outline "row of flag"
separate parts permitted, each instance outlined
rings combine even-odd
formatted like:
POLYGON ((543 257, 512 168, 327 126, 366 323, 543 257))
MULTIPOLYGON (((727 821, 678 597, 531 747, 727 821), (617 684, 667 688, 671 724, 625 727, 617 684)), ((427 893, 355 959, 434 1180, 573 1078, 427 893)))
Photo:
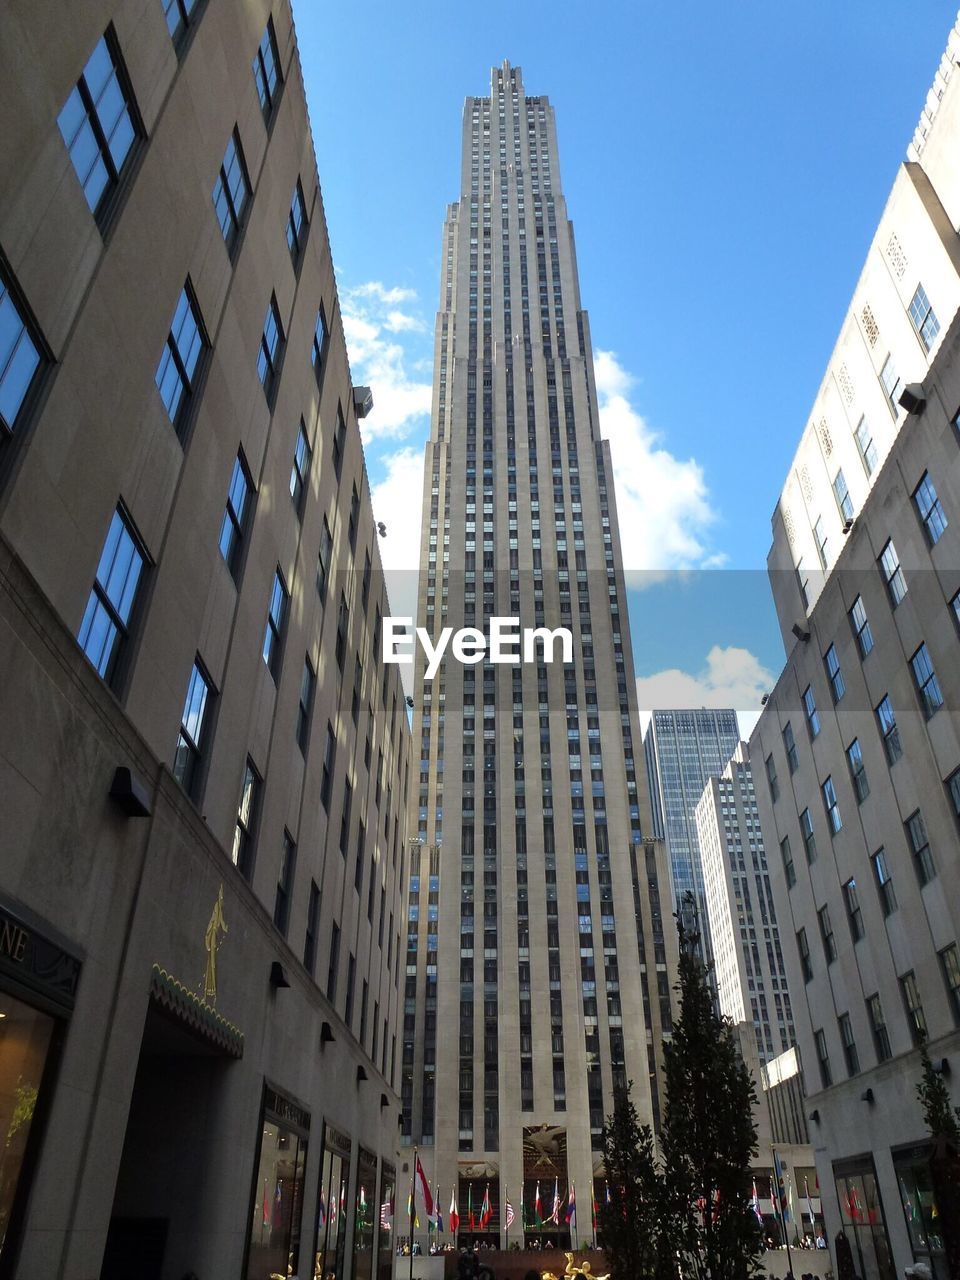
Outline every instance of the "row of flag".
MULTIPOLYGON (((407 1204, 407 1215, 416 1229, 421 1228, 418 1205, 422 1202, 430 1228, 442 1234, 444 1227, 439 1184, 435 1189, 431 1189, 418 1154, 414 1168, 414 1174, 407 1204)), ((552 1212, 544 1218, 539 1180, 536 1185, 534 1208, 535 1223, 538 1228, 552 1223, 559 1227, 562 1218, 571 1229, 576 1228, 576 1187, 571 1183, 567 1196, 567 1203, 564 1207, 559 1190, 559 1180, 555 1179, 552 1212)), ((494 1217, 488 1182, 478 1215, 474 1213, 470 1187, 465 1225, 471 1230, 486 1229, 494 1217)), ((462 1221, 454 1188, 451 1193, 448 1217, 448 1229, 456 1235, 462 1221)), ((504 1223, 508 1231, 516 1219, 516 1212, 507 1195, 504 1200, 504 1223)), ((383 1224, 384 1210, 381 1206, 381 1220, 383 1224)), ((598 1208, 594 1202, 594 1218, 598 1208)))

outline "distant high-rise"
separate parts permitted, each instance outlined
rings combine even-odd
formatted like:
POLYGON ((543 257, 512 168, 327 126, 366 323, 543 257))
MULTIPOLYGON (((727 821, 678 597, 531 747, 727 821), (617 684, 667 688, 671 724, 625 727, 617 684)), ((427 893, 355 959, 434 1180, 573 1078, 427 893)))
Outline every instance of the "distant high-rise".
MULTIPOLYGON (((466 99, 463 123, 461 199, 448 207, 444 229, 431 433, 426 453, 418 622, 435 636, 441 627, 486 626, 492 616, 518 617, 522 626, 564 626, 574 635, 574 661, 508 666, 462 664, 449 658, 432 681, 418 658, 413 729, 421 766, 411 794, 411 830, 417 833, 408 889, 405 1017, 402 1060, 403 1141, 417 1143, 445 1198, 456 1184, 461 1216, 473 1235, 487 1183, 493 1212, 487 1230, 499 1238, 508 1194, 520 1225, 537 1234, 536 1187, 539 1182, 543 1219, 574 1183, 580 1199, 580 1236, 589 1234, 591 1184, 599 1174, 601 1125, 631 1078, 640 1115, 657 1123, 658 1050, 669 1027, 676 948, 662 846, 650 838, 628 620, 609 449, 600 437, 589 328, 580 300, 572 231, 560 185, 554 113, 546 97, 526 96, 518 67, 494 68, 490 97, 466 99)), ((544 1232, 562 1238, 562 1213, 544 1232)))
POLYGON ((699 931, 704 957, 709 960, 711 955, 706 903, 695 813, 708 778, 719 774, 737 746, 739 734, 736 712, 732 710, 658 710, 653 713, 644 738, 644 749, 652 803, 654 834, 666 842, 675 905, 680 906, 686 894, 693 894, 696 906, 699 931))
POLYGON ((703 927, 709 934, 720 1013, 738 1023, 746 1021, 753 1025, 760 1062, 765 1063, 794 1046, 795 1036, 783 954, 771 888, 749 754, 745 743, 740 743, 719 776, 709 776, 695 813, 707 908, 703 927))

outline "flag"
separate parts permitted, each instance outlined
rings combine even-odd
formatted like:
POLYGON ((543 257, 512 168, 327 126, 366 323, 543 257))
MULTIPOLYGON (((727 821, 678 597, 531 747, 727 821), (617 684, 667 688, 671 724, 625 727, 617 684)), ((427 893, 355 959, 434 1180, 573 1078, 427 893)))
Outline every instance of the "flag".
POLYGON ((576 1223, 576 1214, 575 1185, 571 1184, 568 1196, 568 1202, 565 1215, 567 1224, 575 1227, 576 1223))
POLYGON ((797 1218, 795 1206, 792 1176, 787 1176, 787 1183, 788 1207, 788 1220, 797 1221, 797 1218))
POLYGON ((472 1202, 472 1180, 468 1185, 468 1225, 470 1230, 475 1229, 476 1225, 472 1202))
POLYGON ((787 1200, 785 1176, 779 1156, 775 1148, 773 1151, 775 1171, 775 1176, 777 1187, 776 1195, 782 1219, 785 1223, 790 1220, 789 1210, 787 1200))
POLYGON ((415 1185, 418 1180, 426 1211, 428 1217, 433 1217, 434 1213, 433 1204, 433 1198, 419 1155, 417 1155, 415 1169, 415 1185))
POLYGON ((757 1186, 754 1178, 752 1186, 752 1193, 751 1206, 757 1220, 761 1227, 764 1225, 762 1212, 760 1207, 757 1186))
POLYGON ((558 1179, 555 1178, 555 1189, 551 1214, 547 1221, 552 1222, 559 1226, 560 1197, 559 1196, 558 1179))
POLYGON ((515 1220, 515 1215, 513 1207, 509 1199, 507 1199, 505 1203, 505 1224, 508 1230, 515 1220))
POLYGON ((536 1223, 537 1228, 542 1227, 542 1206, 541 1204, 539 1180, 536 1185, 534 1208, 536 1223))
POLYGON ((443 1227, 442 1212, 440 1198, 439 1183, 434 1198, 435 1202, 436 1218, 436 1229, 438 1234, 442 1233, 444 1229, 443 1227))
POLYGON ((488 1226, 492 1216, 492 1210, 489 1195, 489 1184, 487 1184, 481 1208, 480 1226, 484 1229, 488 1226))
POLYGON ((456 1200, 456 1189, 454 1188, 451 1193, 451 1199, 449 1211, 449 1227, 452 1233, 456 1234, 459 1228, 460 1220, 456 1200))
POLYGON ((810 1195, 807 1176, 804 1179, 804 1184, 807 1212, 810 1221, 811 1231, 815 1231, 815 1218, 810 1195))
POLYGON ((412 1220, 415 1228, 419 1230, 420 1224, 419 1217, 415 1210, 413 1198, 412 1194, 408 1194, 408 1199, 407 1214, 408 1218, 412 1220))
POLYGON ((326 1211, 323 1193, 321 1189, 318 1208, 318 1230, 322 1230, 326 1221, 326 1211))

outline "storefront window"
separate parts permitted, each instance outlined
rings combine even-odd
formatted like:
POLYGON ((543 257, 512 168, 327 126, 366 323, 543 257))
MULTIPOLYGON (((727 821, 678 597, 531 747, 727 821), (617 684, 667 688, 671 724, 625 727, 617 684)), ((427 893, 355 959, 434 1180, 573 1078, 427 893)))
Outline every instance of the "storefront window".
POLYGON ((894 1166, 914 1258, 927 1260, 934 1276, 946 1275, 943 1239, 939 1214, 934 1197, 929 1159, 929 1148, 915 1147, 908 1150, 893 1153, 894 1166))
POLYGON ((44 1071, 56 1023, 53 1018, 0 991, 0 1166, 0 1259, 3 1257, 31 1135, 34 1130, 34 1117, 44 1071))
POLYGON ((392 1273, 394 1250, 395 1252, 394 1233, 396 1186, 395 1168, 391 1165, 383 1164, 377 1231, 377 1242, 374 1272, 380 1280, 389 1280, 392 1273))
POLYGON ((315 1280, 343 1280, 347 1235, 347 1195, 349 1183, 351 1140, 328 1126, 325 1135, 317 1218, 317 1247, 314 1272, 315 1280))
POLYGON ((246 1280, 268 1280, 275 1275, 297 1275, 299 1264, 303 1186, 309 1116, 302 1109, 267 1088, 265 1095, 259 1163, 253 1198, 246 1280))
POLYGON ((858 1161, 855 1165, 846 1164, 839 1169, 835 1167, 836 1188, 841 1215, 842 1228, 851 1246, 857 1273, 864 1280, 896 1280, 883 1217, 883 1213, 872 1162, 866 1164, 858 1161))
POLYGON ((376 1157, 361 1147, 358 1153, 358 1174, 355 1200, 353 1274, 356 1280, 373 1280, 373 1252, 375 1213, 376 1177, 376 1157))

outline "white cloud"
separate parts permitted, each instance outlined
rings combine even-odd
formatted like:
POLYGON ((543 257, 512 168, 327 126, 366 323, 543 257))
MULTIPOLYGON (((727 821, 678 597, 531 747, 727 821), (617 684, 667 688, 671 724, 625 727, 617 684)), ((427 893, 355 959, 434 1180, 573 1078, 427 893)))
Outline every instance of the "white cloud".
POLYGON ((416 616, 417 580, 420 553, 421 513, 424 459, 422 450, 408 446, 379 460, 387 472, 383 478, 371 486, 371 499, 375 522, 384 522, 387 532, 379 544, 392 615, 416 616))
MULTIPOLYGON (((629 393, 636 380, 620 364, 614 352, 597 351, 594 362, 602 435, 609 440, 614 467, 617 505, 625 571, 633 573, 717 566, 724 561, 708 546, 707 533, 717 517, 711 502, 701 465, 693 458, 681 461, 662 446, 662 435, 651 428, 630 402, 629 393)), ((642 586, 645 580, 634 577, 629 585, 642 586)))
POLYGON ((637 678, 637 694, 644 730, 651 711, 663 708, 716 708, 731 707, 738 712, 741 735, 747 739, 760 714, 762 695, 771 691, 776 683, 776 675, 764 667, 754 654, 745 648, 713 646, 708 653, 703 669, 694 674, 675 668, 663 670, 650 676, 637 678))
POLYGON ((418 425, 424 426, 431 404, 431 382, 417 377, 415 371, 430 369, 429 350, 424 351, 426 326, 420 317, 402 309, 399 304, 416 303, 415 290, 398 286, 388 287, 377 281, 370 281, 341 291, 341 311, 354 383, 371 385, 374 407, 360 426, 365 443, 382 438, 403 439, 418 425), (409 342, 398 335, 414 335, 409 342))

